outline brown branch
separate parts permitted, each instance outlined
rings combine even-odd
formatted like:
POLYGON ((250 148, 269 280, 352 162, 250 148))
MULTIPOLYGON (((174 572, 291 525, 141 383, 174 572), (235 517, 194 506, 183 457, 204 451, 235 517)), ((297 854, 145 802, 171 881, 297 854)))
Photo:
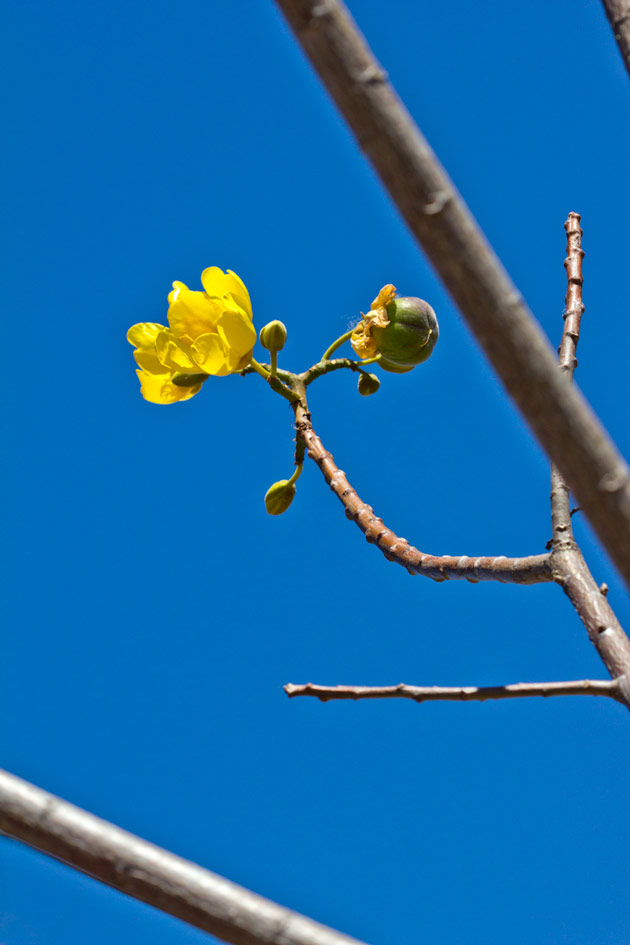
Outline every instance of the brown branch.
MULTIPOLYGON (((595 581, 575 540, 571 518, 569 490, 566 480, 556 466, 552 464, 551 479, 551 507, 553 534, 550 564, 554 580, 563 588, 583 623, 592 642, 612 677, 620 682, 626 703, 630 709, 630 640, 621 626, 605 594, 595 581)), ((559 352, 559 369, 571 381, 577 363, 576 354, 580 331, 581 317, 584 311, 582 293, 583 281, 582 268, 583 252, 581 243, 582 233, 579 213, 571 212, 565 224, 567 239, 567 257, 564 264, 567 272, 567 291, 565 299, 564 326, 559 352)))
POLYGON ((392 686, 323 686, 310 683, 298 685, 289 683, 283 688, 289 697, 306 696, 316 697, 321 701, 396 698, 406 698, 420 703, 427 701, 479 701, 542 696, 546 697, 575 695, 606 696, 625 703, 621 682, 617 680, 585 680, 576 681, 531 683, 521 683, 504 686, 476 687, 442 687, 438 686, 422 687, 403 684, 392 686))
POLYGON ((602 0, 604 8, 620 52, 630 77, 630 0, 602 0))
MULTIPOLYGON (((560 371, 571 382, 577 363, 576 353, 580 333, 581 317, 584 311, 582 296, 583 279, 582 264, 584 253, 582 249, 582 230, 580 226, 581 215, 575 212, 570 212, 564 225, 567 237, 567 255, 564 262, 567 276, 567 290, 565 298, 564 324, 561 342, 558 351, 558 363, 560 371)), ((574 544, 568 485, 556 465, 552 463, 551 477, 552 546, 558 549, 568 542, 574 544)))
POLYGON ((421 552, 405 539, 398 536, 375 515, 373 509, 363 501, 349 483, 345 473, 336 466, 332 454, 326 450, 314 430, 306 404, 303 384, 299 378, 294 378, 294 388, 300 395, 300 401, 294 404, 297 436, 305 443, 308 456, 317 464, 331 489, 344 506, 348 518, 356 523, 365 535, 367 541, 376 545, 389 561, 393 561, 405 568, 411 575, 422 575, 437 581, 452 579, 465 579, 473 583, 492 580, 505 583, 532 584, 554 580, 549 566, 550 554, 545 554, 514 558, 507 557, 437 556, 421 552))
POLYGON ((399 209, 473 330, 489 359, 545 450, 568 480, 580 504, 623 576, 630 586, 630 470, 582 396, 568 384, 557 368, 548 342, 469 211, 393 89, 347 11, 338 0, 276 0, 289 24, 399 209))
POLYGON ((153 906, 234 945, 362 945, 356 940, 260 896, 176 855, 145 841, 6 772, 0 770, 0 831, 104 883, 153 906))

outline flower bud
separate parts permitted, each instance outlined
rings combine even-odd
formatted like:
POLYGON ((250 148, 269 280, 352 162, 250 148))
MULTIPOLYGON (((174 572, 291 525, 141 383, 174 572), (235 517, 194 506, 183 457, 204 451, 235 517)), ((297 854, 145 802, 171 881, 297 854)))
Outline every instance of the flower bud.
POLYGON ((358 385, 358 392, 363 396, 369 396, 377 391, 380 386, 380 379, 374 374, 361 373, 359 376, 358 385))
POLYGON ((422 299, 410 297, 394 298, 386 307, 389 324, 383 327, 376 324, 372 324, 371 335, 382 358, 379 364, 386 370, 398 373, 403 373, 426 360, 430 356, 437 341, 439 333, 437 319, 431 306, 422 299))
POLYGON ((296 487, 287 480, 280 480, 272 485, 265 495, 264 500, 267 513, 271 515, 279 515, 285 512, 291 504, 296 493, 296 487))
POLYGON ((287 330, 284 324, 278 320, 273 320, 263 327, 260 332, 260 341, 263 347, 271 352, 278 352, 283 348, 287 338, 287 330))

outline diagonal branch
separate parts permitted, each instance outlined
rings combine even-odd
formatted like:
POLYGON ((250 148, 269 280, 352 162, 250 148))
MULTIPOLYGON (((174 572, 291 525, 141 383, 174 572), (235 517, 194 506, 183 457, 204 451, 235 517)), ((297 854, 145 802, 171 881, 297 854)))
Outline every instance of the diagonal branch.
POLYGON ((543 697, 577 695, 584 696, 607 696, 625 704, 625 698, 622 692, 622 683, 618 680, 585 680, 574 681, 531 683, 521 683, 502 686, 478 687, 442 687, 438 686, 424 687, 402 684, 391 686, 325 686, 313 684, 288 684, 283 687, 289 697, 306 696, 317 697, 320 701, 398 698, 406 698, 420 703, 427 701, 479 701, 531 697, 543 697))
POLYGON ((615 39, 629 75, 630 77, 630 0, 602 0, 605 11, 613 32, 615 39))
POLYGON ((266 899, 203 868, 139 838, 4 771, 0 771, 0 831, 100 881, 235 945, 362 945, 358 941, 266 899))
POLYGON ((563 473, 608 552, 630 586, 630 470, 583 397, 558 372, 550 346, 459 194, 396 94, 343 4, 336 0, 276 0, 296 36, 399 209, 462 312, 504 384, 547 453, 563 473))
POLYGON ((337 467, 331 453, 326 450, 314 430, 306 404, 303 384, 299 378, 294 378, 294 390, 300 394, 300 400, 293 404, 298 439, 304 442, 309 457, 315 461, 331 489, 345 507, 347 517, 358 525, 368 542, 375 544, 388 560, 396 562, 413 575, 422 575, 437 581, 452 579, 465 579, 473 583, 493 580, 505 583, 533 584, 554 580, 549 566, 550 554, 545 554, 514 558, 503 556, 490 557, 450 556, 437 556, 421 552, 405 539, 398 536, 375 515, 373 509, 363 501, 349 483, 345 473, 337 467))

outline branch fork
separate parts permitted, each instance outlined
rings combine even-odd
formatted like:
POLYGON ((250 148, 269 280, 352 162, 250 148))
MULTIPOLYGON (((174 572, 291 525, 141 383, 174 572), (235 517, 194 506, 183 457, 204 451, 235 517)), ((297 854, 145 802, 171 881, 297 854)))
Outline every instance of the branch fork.
MULTIPOLYGON (((506 557, 438 556, 422 552, 394 533, 358 495, 314 430, 306 398, 306 385, 317 377, 337 367, 327 367, 325 361, 296 378, 290 385, 297 396, 293 402, 297 441, 317 465, 329 486, 345 508, 346 516, 360 528, 368 542, 375 544, 387 559, 400 565, 413 575, 421 575, 437 581, 465 579, 472 583, 491 580, 507 583, 531 584, 551 581, 559 584, 569 598, 613 680, 584 680, 565 682, 522 683, 496 687, 421 687, 402 684, 386 687, 301 685, 289 684, 284 688, 289 696, 314 696, 320 699, 409 698, 419 702, 432 700, 464 701, 539 696, 580 695, 601 695, 610 697, 630 707, 630 642, 601 587, 597 585, 576 542, 573 530, 569 486, 557 467, 552 464, 551 479, 552 538, 546 553, 517 558, 506 557)), ((565 223, 567 254, 564 264, 567 275, 563 333, 558 352, 558 370, 571 383, 577 362, 576 354, 582 315, 584 311, 580 215, 572 211, 565 223)))

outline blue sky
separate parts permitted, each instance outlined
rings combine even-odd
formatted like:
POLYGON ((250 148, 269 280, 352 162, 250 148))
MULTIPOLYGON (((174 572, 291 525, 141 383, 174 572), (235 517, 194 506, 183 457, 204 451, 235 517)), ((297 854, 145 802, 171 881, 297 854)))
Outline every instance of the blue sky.
MULTIPOLYGON (((287 701, 285 682, 479 684, 602 676, 605 672, 559 588, 432 583, 387 563, 348 521, 313 464, 304 471, 292 509, 279 519, 266 516, 262 497, 271 483, 292 473, 291 410, 256 377, 212 379, 191 402, 160 408, 141 400, 125 330, 136 321, 163 321, 172 280, 197 288, 203 267, 234 268, 250 288, 256 325, 282 317, 290 333, 281 364, 302 371, 357 318, 385 282, 430 300, 440 319, 441 337, 431 360, 408 376, 385 375, 378 395, 358 398, 355 378, 340 372, 318 381, 311 398, 314 426, 360 493, 397 532, 430 553, 523 554, 540 552, 550 536, 547 463, 321 88, 272 2, 78 3, 25 0, 4 10, 4 124, 6 348, 12 355, 2 404, 5 417, 2 763, 8 770, 233 880, 372 944, 619 945, 628 941, 628 716, 609 701, 565 699, 469 705, 287 701)), ((583 213, 586 284, 578 383, 627 456, 630 450, 625 346, 630 85, 599 2, 533 1, 526 12, 496 2, 435 4, 354 0, 352 8, 363 31, 552 340, 559 343, 565 286, 563 224, 570 209, 583 213)), ((6 839, 0 846, 0 942, 9 945, 194 944, 209 937, 6 839)), ((630 624, 628 597, 583 519, 576 515, 576 529, 597 581, 606 581, 621 621, 630 624)))

